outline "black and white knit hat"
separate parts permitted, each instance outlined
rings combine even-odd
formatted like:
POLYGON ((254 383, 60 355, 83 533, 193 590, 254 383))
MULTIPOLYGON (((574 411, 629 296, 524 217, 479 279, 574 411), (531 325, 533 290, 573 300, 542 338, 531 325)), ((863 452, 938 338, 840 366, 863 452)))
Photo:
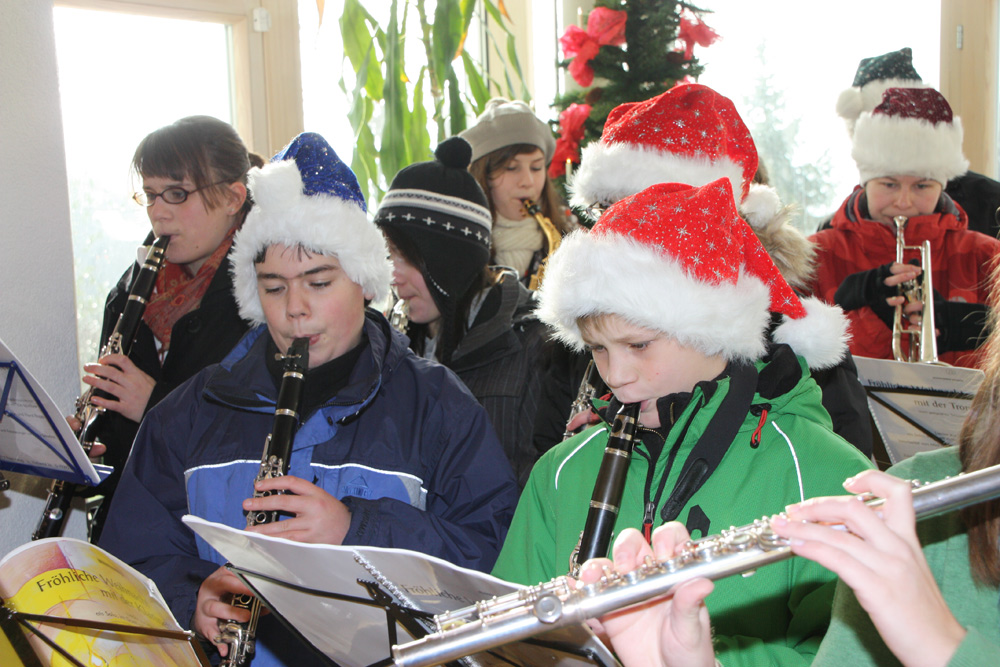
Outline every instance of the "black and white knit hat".
POLYGON ((442 314, 451 313, 458 301, 489 261, 492 219, 485 194, 468 170, 472 150, 468 142, 460 137, 452 137, 441 143, 435 151, 435 160, 411 165, 401 170, 394 178, 375 215, 375 223, 392 238, 403 236, 418 250, 425 265, 423 276, 430 292, 442 314))
POLYGON ((852 156, 857 164, 862 185, 874 178, 887 176, 906 175, 931 179, 945 185, 949 180, 965 173, 970 165, 962 150, 963 130, 960 117, 953 115, 951 107, 943 96, 933 88, 889 88, 884 92, 882 102, 870 112, 863 112, 857 122, 853 138, 852 156))
POLYGON ((852 86, 839 95, 836 106, 836 111, 845 121, 849 134, 853 135, 856 122, 862 112, 871 111, 881 103, 883 94, 888 88, 923 88, 928 87, 914 68, 912 62, 912 51, 909 47, 877 56, 861 59, 852 86))
POLYGON ((235 235, 231 256, 234 290, 241 317, 255 324, 263 324, 265 319, 258 293, 255 259, 270 246, 280 244, 336 257, 347 276, 362 288, 367 299, 375 300, 387 297, 391 278, 391 266, 382 233, 368 219, 366 206, 356 176, 339 158, 323 137, 315 133, 301 133, 274 156, 269 164, 249 170, 248 181, 254 204, 242 227, 235 235))

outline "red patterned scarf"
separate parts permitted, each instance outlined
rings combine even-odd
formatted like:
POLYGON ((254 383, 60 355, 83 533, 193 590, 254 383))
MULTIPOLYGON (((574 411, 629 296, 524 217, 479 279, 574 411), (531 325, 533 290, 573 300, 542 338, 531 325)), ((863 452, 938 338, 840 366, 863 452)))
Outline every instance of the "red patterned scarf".
POLYGON ((166 261, 159 272, 153 293, 142 317, 161 344, 159 352, 162 361, 169 349, 172 329, 180 318, 200 306, 201 301, 222 261, 230 249, 236 229, 235 225, 213 253, 200 268, 196 276, 190 277, 182 266, 166 261))

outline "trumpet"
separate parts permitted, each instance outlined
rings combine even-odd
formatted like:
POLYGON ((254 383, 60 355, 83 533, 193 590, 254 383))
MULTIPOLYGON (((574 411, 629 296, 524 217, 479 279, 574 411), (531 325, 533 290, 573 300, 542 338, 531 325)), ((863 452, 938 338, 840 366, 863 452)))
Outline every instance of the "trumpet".
POLYGON ((546 239, 547 251, 545 256, 539 264, 537 270, 531 277, 529 283, 529 289, 534 290, 538 289, 543 279, 547 259, 557 248, 561 241, 561 234, 549 218, 543 215, 537 203, 530 199, 521 199, 522 203, 526 212, 536 219, 546 239))
MULTIPOLYGON (((658 563, 651 557, 637 569, 623 576, 608 569, 600 581, 577 588, 566 576, 433 617, 436 631, 414 641, 391 647, 395 667, 421 667, 449 663, 460 658, 566 626, 580 623, 670 592, 677 585, 698 577, 715 580, 739 574, 751 574, 760 567, 793 557, 790 544, 771 529, 772 516, 759 519, 751 524, 687 543, 670 559, 658 563)), ((912 481, 914 510, 919 520, 1000 497, 1000 465, 926 484, 912 481)), ((866 494, 858 497, 875 509, 885 501, 866 494)))
POLYGON ((933 289, 930 242, 925 240, 920 246, 909 246, 905 244, 904 233, 908 219, 904 216, 897 216, 893 218, 896 228, 896 263, 903 263, 905 250, 919 250, 922 273, 920 284, 915 280, 908 281, 900 285, 900 292, 907 302, 918 301, 923 303, 920 329, 911 329, 906 326, 908 322, 903 311, 905 304, 896 305, 892 336, 892 349, 894 360, 901 361, 940 364, 938 358, 935 327, 934 294, 933 289), (908 336, 908 349, 903 351, 902 340, 904 336, 908 336))

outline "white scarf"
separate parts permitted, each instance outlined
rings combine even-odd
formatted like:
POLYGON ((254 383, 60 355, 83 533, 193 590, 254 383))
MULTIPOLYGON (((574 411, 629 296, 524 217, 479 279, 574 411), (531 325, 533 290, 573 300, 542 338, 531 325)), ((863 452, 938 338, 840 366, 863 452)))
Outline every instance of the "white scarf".
POLYGON ((543 247, 545 237, 536 220, 529 216, 517 221, 508 219, 497 215, 494 221, 492 231, 492 243, 496 264, 513 268, 519 276, 524 276, 528 269, 534 254, 543 247))

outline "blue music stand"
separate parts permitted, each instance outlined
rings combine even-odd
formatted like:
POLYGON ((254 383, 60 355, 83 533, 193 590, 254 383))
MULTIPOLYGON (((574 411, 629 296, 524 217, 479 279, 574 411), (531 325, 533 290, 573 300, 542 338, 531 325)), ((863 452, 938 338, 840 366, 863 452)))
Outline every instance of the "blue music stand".
POLYGON ((0 339, 0 469, 90 486, 96 485, 110 474, 112 469, 108 466, 92 464, 73 432, 49 395, 0 339))

